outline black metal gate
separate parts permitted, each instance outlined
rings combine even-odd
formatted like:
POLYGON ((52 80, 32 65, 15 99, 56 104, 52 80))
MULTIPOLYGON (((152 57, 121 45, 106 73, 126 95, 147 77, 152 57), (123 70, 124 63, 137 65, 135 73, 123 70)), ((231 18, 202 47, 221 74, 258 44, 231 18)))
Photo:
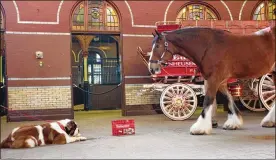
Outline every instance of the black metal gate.
POLYGON ((78 40, 77 34, 72 36, 72 82, 76 85, 73 89, 74 105, 84 104, 86 110, 113 109, 121 108, 121 104, 122 100, 121 96, 122 94, 122 90, 120 84, 122 79, 121 76, 121 65, 119 53, 119 35, 113 35, 101 34, 97 35, 89 34, 85 35, 88 37, 93 37, 87 49, 88 51, 88 57, 83 57, 82 52, 83 52, 80 44, 78 40), (84 71, 84 67, 87 67, 87 80, 84 84, 84 71))
POLYGON ((121 78, 120 63, 118 58, 96 58, 92 56, 89 56, 88 61, 88 69, 89 91, 90 91, 89 98, 89 103, 88 105, 90 110, 99 109, 117 109, 121 108, 121 86, 117 86, 121 83, 121 78))
MULTIPOLYGON (((4 35, 4 31, 1 30, 1 39, 0 62, 0 105, 5 106, 3 107, 7 106, 7 100, 6 102, 7 96, 6 98, 7 93, 6 80, 5 76, 6 74, 5 53, 5 46, 4 35)), ((6 115, 7 114, 7 110, 5 108, 1 107, 0 108, 0 116, 6 115)))

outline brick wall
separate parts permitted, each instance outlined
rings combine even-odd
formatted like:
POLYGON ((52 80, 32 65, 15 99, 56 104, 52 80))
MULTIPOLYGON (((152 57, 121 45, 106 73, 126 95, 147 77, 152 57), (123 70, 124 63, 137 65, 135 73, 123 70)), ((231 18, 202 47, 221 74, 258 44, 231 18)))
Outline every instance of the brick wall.
POLYGON ((157 91, 148 91, 142 86, 146 84, 126 84, 125 87, 125 93, 126 105, 138 105, 155 104, 159 104, 159 100, 160 98, 161 92, 157 91))
POLYGON ((221 20, 217 21, 208 21, 203 20, 199 21, 183 21, 182 24, 182 28, 187 27, 193 26, 204 27, 216 28, 220 29, 227 30, 235 34, 252 34, 252 33, 267 27, 273 25, 271 24, 276 22, 274 21, 240 21, 236 20, 232 21, 221 20))
POLYGON ((9 108, 13 110, 28 110, 49 109, 71 108, 71 87, 69 86, 49 86, 45 87, 42 86, 38 87, 8 87, 8 100, 9 98, 8 104, 9 108))

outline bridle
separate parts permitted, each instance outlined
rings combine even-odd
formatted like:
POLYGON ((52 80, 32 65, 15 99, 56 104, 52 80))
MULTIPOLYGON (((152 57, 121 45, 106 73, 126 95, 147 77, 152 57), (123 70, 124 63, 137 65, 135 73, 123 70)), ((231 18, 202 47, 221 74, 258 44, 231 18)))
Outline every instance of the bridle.
POLYGON ((163 34, 164 38, 164 48, 165 48, 163 53, 159 60, 149 60, 150 63, 154 63, 162 65, 166 65, 165 66, 169 64, 167 62, 163 60, 163 58, 167 52, 171 54, 173 56, 174 55, 173 52, 171 52, 168 48, 168 42, 166 40, 165 34, 164 36, 163 34))

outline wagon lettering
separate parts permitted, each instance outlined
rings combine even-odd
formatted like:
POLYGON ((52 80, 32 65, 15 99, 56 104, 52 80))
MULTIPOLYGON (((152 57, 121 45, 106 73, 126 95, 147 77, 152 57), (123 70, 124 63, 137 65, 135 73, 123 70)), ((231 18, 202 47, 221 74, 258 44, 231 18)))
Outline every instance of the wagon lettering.
POLYGON ((194 63, 190 61, 186 61, 185 63, 185 61, 181 61, 177 62, 171 61, 173 62, 169 62, 169 66, 195 66, 195 64, 194 63))

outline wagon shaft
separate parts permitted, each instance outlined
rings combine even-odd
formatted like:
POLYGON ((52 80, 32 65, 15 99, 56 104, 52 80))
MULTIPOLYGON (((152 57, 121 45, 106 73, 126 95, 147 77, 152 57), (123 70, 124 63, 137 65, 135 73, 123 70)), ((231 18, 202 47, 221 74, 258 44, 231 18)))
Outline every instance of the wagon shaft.
POLYGON ((149 55, 144 52, 140 46, 137 47, 137 52, 143 61, 146 66, 148 66, 149 56, 149 55))

